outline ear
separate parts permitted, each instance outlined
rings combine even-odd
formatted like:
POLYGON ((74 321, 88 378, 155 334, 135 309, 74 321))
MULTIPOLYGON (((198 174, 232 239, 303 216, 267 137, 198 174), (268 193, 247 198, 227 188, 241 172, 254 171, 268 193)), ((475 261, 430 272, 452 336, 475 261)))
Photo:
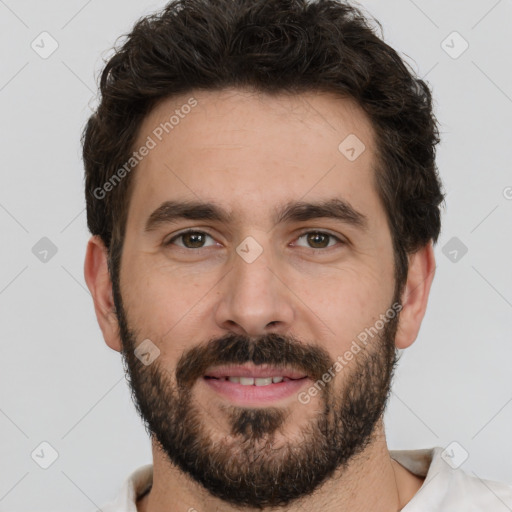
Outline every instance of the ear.
POLYGON ((435 271, 435 260, 432 242, 431 240, 428 244, 413 254, 409 256, 409 267, 407 281, 401 298, 402 308, 400 312, 398 329, 395 339, 395 344, 397 348, 402 349, 409 347, 416 339, 426 310, 429 294, 435 271))
POLYGON ((107 345, 112 349, 120 352, 122 348, 112 291, 112 284, 108 268, 108 252, 103 242, 99 236, 92 236, 89 241, 87 247, 84 265, 84 275, 86 283, 93 298, 96 316, 104 338, 107 345))

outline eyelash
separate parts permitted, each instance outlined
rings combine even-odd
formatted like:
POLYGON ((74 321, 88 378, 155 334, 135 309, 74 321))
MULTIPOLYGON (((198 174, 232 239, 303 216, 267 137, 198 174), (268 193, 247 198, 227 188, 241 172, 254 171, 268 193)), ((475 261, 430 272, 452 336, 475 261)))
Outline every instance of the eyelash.
MULTIPOLYGON (((195 229, 190 228, 175 235, 170 239, 166 242, 164 242, 164 246, 168 246, 173 245, 174 241, 189 233, 200 234, 208 236, 213 239, 213 238, 209 233, 195 229)), ((298 234, 297 240, 309 234, 318 234, 327 236, 334 239, 342 245, 346 245, 348 243, 336 236, 328 232, 317 230, 307 230, 298 234)), ((328 246, 324 248, 316 248, 308 247, 312 251, 325 251, 336 246, 328 246)), ((205 247, 194 248, 190 248, 179 246, 177 246, 181 249, 189 251, 196 251, 201 249, 205 249, 205 247)))

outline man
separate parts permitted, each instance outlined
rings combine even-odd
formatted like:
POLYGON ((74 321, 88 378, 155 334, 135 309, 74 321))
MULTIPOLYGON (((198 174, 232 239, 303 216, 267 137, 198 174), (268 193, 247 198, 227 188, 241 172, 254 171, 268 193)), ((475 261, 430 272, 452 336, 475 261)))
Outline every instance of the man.
POLYGON ((264 509, 278 511, 439 511, 498 510, 512 500, 512 488, 493 482, 491 491, 479 480, 449 467, 441 457, 441 449, 394 452, 387 449, 382 419, 399 350, 410 346, 418 336, 435 270, 433 246, 439 236, 442 193, 435 163, 438 130, 427 85, 412 75, 393 49, 380 40, 357 8, 332 0, 184 0, 170 3, 160 14, 141 19, 106 65, 101 78, 101 103, 85 128, 83 139, 88 224, 92 234, 85 259, 85 276, 106 343, 122 354, 136 406, 152 439, 153 463, 132 473, 120 493, 103 511, 227 511, 264 509))

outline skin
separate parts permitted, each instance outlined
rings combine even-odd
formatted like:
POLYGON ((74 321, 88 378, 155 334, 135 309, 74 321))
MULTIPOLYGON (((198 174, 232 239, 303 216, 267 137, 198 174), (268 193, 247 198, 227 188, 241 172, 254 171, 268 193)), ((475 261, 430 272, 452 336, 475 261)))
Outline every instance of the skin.
MULTIPOLYGON (((237 88, 214 92, 199 91, 162 101, 143 121, 136 146, 141 146, 154 129, 192 96, 199 104, 145 157, 134 172, 119 283, 127 316, 144 338, 159 340, 160 364, 172 373, 184 349, 230 332, 256 336, 269 332, 292 334, 303 340, 313 340, 334 358, 345 353, 358 333, 371 326, 392 302, 394 286, 392 239, 385 213, 374 184, 375 144, 371 123, 356 102, 326 93, 268 96, 237 88), (368 232, 338 220, 321 218, 310 221, 274 225, 271 219, 272 208, 290 200, 318 200, 340 196, 369 219, 368 232), (146 218, 164 201, 174 199, 216 201, 234 214, 233 224, 184 220, 144 233, 146 218), (204 249, 190 249, 162 244, 187 227, 208 233, 204 249), (355 161, 349 161, 337 148, 348 134, 356 134, 367 148, 355 161), (327 232, 349 243, 342 244, 332 238, 328 248, 313 251, 305 236, 298 238, 306 230, 327 232), (249 265, 234 250, 249 235, 263 247, 263 253, 249 265)), ((299 508, 312 511, 394 511, 405 506, 424 482, 390 458, 381 420, 368 447, 311 496, 306 497, 299 508)), ((232 506, 208 494, 204 489, 173 466, 153 441, 154 485, 149 495, 137 503, 139 512, 156 512, 162 510, 235 511, 232 506)), ((416 339, 426 308, 435 267, 432 243, 409 256, 409 269, 395 343, 397 348, 406 349, 416 339)), ((93 235, 88 244, 84 269, 85 279, 93 297, 96 315, 107 345, 118 352, 122 347, 112 296, 112 285, 107 267, 107 251, 99 238, 93 235)), ((192 396, 203 412, 198 420, 210 427, 212 439, 230 432, 220 405, 223 399, 199 382, 192 396)), ((293 442, 298 427, 318 412, 318 397, 313 397, 307 407, 290 397, 279 404, 289 412, 281 441, 293 442)), ((343 371, 334 382, 339 390, 343 385, 343 371)), ((297 505, 272 510, 300 510, 297 505)))

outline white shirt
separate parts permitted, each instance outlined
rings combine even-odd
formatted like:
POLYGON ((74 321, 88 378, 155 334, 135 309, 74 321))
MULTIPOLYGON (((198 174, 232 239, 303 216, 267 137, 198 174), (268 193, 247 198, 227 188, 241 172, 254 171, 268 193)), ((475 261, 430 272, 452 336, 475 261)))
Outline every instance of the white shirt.
MULTIPOLYGON (((486 480, 470 475, 461 469, 453 469, 441 456, 444 448, 436 447, 431 449, 413 450, 390 450, 390 456, 413 473, 425 479, 420 489, 402 510, 404 512, 502 512, 512 511, 512 485, 486 480)), ((141 467, 134 471, 125 481, 116 499, 106 504, 100 509, 104 512, 137 512, 136 500, 151 487, 153 475, 153 465, 149 464, 141 467)))

